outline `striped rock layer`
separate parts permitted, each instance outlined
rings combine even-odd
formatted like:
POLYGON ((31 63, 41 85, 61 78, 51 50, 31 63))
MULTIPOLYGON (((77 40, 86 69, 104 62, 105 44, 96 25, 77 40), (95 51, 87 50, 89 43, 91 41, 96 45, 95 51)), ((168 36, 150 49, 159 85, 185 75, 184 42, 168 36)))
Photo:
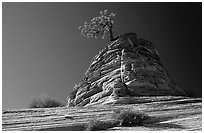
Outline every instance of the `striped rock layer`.
POLYGON ((180 96, 154 96, 148 97, 143 97, 117 97, 118 101, 123 101, 124 104, 104 105, 91 106, 79 107, 68 107, 46 108, 19 109, 2 110, 2 130, 5 131, 69 131, 82 131, 86 130, 87 125, 90 121, 94 120, 98 120, 107 123, 113 122, 115 119, 113 116, 115 115, 115 111, 123 109, 127 110, 129 109, 141 112, 151 117, 147 121, 143 121, 143 125, 139 125, 131 127, 115 126, 111 126, 106 130, 111 131, 170 131, 202 131, 202 98, 191 98, 180 96), (127 104, 124 101, 131 101, 131 104, 127 104))
POLYGON ((67 106, 84 106, 98 104, 110 104, 117 103, 115 99, 119 97, 127 97, 150 96, 180 96, 185 95, 183 91, 179 88, 176 85, 169 77, 167 72, 160 61, 158 53, 154 46, 151 42, 141 38, 138 38, 136 33, 128 33, 121 36, 119 36, 117 40, 109 44, 96 55, 93 60, 91 64, 86 72, 84 77, 80 84, 75 85, 74 89, 70 96, 68 97, 67 106))

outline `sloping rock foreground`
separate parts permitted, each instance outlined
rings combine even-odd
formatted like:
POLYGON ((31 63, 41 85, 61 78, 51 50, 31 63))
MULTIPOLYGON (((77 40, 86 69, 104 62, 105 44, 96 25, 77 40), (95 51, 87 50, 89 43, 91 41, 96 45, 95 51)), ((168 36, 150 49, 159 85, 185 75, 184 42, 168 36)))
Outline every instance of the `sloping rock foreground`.
POLYGON ((71 95, 68 97, 67 106, 83 106, 95 104, 100 103, 105 103, 114 97, 121 97, 128 96, 132 97, 139 96, 165 96, 169 95, 180 96, 185 95, 183 91, 174 84, 169 77, 167 72, 160 61, 159 56, 157 51, 152 43, 142 38, 138 38, 136 33, 128 33, 118 37, 118 39, 110 44, 99 52, 94 58, 84 76, 82 82, 76 85, 71 95))
POLYGON ((80 130, 84 130, 84 126, 92 119, 96 119, 107 122, 113 120, 112 116, 115 109, 122 108, 133 108, 150 116, 149 120, 145 122, 143 126, 129 127, 113 127, 107 130, 143 130, 147 131, 151 130, 155 131, 164 130, 198 130, 202 130, 202 98, 193 98, 174 96, 161 96, 155 97, 118 97, 117 100, 120 101, 125 101, 130 104, 124 104, 104 105, 98 104, 97 106, 77 107, 69 107, 47 108, 24 109, 14 110, 4 110, 2 116, 2 131, 15 130, 38 130, 51 131, 80 130), (128 101, 131 101, 131 105, 128 101))

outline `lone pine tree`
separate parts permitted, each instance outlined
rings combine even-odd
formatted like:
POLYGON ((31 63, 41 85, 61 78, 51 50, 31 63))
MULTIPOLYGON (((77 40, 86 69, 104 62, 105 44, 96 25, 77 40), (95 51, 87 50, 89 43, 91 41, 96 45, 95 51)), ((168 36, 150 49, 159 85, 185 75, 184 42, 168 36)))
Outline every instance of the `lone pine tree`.
POLYGON ((84 25, 83 26, 79 26, 80 31, 81 29, 81 34, 87 37, 93 37, 98 38, 96 37, 101 36, 103 40, 107 32, 109 32, 109 36, 111 41, 118 39, 113 37, 113 19, 111 18, 115 17, 116 14, 114 13, 110 13, 108 16, 108 11, 106 10, 103 11, 100 11, 100 16, 96 17, 95 17, 91 20, 89 21, 91 22, 84 22, 84 25))

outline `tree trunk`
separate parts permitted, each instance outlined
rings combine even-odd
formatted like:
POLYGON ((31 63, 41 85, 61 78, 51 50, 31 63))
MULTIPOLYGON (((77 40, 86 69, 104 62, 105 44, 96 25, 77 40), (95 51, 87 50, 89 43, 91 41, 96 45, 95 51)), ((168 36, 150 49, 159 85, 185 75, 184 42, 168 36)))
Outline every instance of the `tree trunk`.
POLYGON ((118 39, 118 37, 114 38, 113 35, 113 30, 112 32, 113 26, 113 25, 110 21, 109 28, 109 36, 111 41, 116 41, 114 40, 118 39))
POLYGON ((109 28, 109 32, 110 40, 113 41, 114 40, 113 35, 113 31, 112 30, 113 26, 111 22, 109 28))

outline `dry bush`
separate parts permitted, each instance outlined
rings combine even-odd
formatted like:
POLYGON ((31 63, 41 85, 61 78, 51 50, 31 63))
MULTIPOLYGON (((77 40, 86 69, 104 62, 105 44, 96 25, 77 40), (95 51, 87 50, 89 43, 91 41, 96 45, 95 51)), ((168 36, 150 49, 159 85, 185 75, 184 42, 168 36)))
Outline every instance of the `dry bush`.
POLYGON ((90 131, 94 131, 107 130, 109 128, 120 126, 125 127, 139 126, 143 125, 143 122, 151 117, 141 112, 137 111, 134 110, 130 108, 128 109, 124 109, 118 108, 120 109, 114 110, 113 116, 112 116, 114 120, 112 121, 102 121, 94 119, 89 122, 86 126, 86 130, 90 131))
POLYGON ((143 125, 144 120, 146 120, 150 118, 149 116, 141 112, 137 111, 134 110, 129 108, 130 109, 120 109, 113 111, 115 112, 114 117, 115 120, 118 124, 118 126, 130 127, 131 126, 139 126, 143 125))
POLYGON ((87 125, 86 126, 86 130, 89 131, 94 131, 107 130, 109 128, 116 126, 116 124, 117 123, 113 122, 108 121, 110 122, 106 122, 94 119, 94 120, 89 121, 87 125))
POLYGON ((41 97, 32 98, 29 104, 29 108, 45 108, 60 107, 65 105, 61 102, 55 99, 51 98, 50 98, 47 96, 39 96, 41 97))

